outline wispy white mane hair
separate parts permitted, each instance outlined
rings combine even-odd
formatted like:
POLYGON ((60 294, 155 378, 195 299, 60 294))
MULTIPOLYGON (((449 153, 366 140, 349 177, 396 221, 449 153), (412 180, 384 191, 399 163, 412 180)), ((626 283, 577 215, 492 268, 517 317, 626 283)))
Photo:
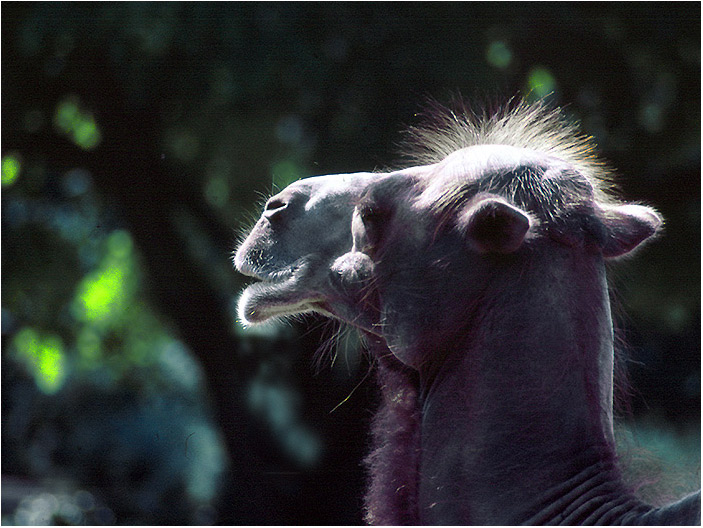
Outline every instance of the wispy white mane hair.
POLYGON ((503 145, 532 150, 562 160, 590 182, 596 200, 605 203, 616 201, 610 194, 613 190, 613 172, 595 153, 596 146, 592 137, 583 135, 576 124, 565 117, 561 110, 550 107, 542 101, 528 103, 523 99, 511 99, 507 104, 492 111, 483 109, 480 114, 475 113, 464 100, 457 97, 448 108, 432 101, 426 110, 420 114, 426 119, 422 124, 410 127, 406 130, 407 140, 403 146, 403 156, 413 164, 430 164, 439 162, 455 151, 477 145, 503 145))

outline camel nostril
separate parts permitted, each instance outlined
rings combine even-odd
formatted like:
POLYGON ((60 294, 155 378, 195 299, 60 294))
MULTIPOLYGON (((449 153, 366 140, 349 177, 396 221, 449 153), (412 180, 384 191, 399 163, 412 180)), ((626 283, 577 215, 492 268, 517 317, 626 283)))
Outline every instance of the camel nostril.
POLYGON ((280 198, 274 197, 269 199, 265 206, 263 215, 270 220, 273 220, 277 218, 283 210, 287 208, 288 203, 280 198))

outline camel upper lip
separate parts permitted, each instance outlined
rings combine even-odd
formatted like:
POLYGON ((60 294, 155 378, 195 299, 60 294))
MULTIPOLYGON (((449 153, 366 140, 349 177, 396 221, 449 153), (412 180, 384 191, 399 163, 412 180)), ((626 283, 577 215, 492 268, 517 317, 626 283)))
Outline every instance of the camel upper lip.
POLYGON ((271 272, 260 272, 253 277, 257 278, 265 282, 272 283, 281 283, 291 278, 294 274, 295 269, 284 269, 271 272))
POLYGON ((284 282, 292 277, 298 268, 295 264, 271 271, 266 270, 252 266, 248 260, 244 259, 243 261, 235 262, 235 266, 238 271, 244 275, 269 283, 275 284, 284 282))

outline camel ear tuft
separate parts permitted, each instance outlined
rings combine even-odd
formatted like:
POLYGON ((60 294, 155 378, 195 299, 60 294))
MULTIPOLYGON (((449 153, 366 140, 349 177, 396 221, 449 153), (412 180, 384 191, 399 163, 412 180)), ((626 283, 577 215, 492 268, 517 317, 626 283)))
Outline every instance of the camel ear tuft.
POLYGON ((606 236, 602 249, 603 256, 607 258, 618 257, 629 253, 655 234, 660 228, 663 222, 661 216, 653 209, 643 205, 627 204, 603 209, 602 219, 606 232, 606 236))
POLYGON ((522 244, 531 224, 530 218, 528 214, 497 196, 490 195, 472 201, 464 212, 459 216, 459 225, 473 249, 483 253, 511 253, 517 250, 522 244))

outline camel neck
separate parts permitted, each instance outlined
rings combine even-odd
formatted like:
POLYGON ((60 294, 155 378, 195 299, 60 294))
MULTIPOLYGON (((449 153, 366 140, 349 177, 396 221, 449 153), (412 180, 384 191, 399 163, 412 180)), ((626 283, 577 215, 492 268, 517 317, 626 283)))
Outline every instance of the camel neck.
POLYGON ((485 314, 468 314, 467 329, 433 349, 422 351, 424 357, 433 359, 419 372, 396 359, 384 340, 370 334, 367 341, 377 360, 382 403, 373 425, 373 449, 366 462, 372 476, 366 500, 366 519, 370 524, 411 525, 632 524, 636 525, 695 524, 700 516, 700 492, 667 507, 653 508, 636 499, 623 483, 615 461, 612 415, 613 337, 603 262, 580 263, 551 252, 552 271, 535 274, 529 265, 508 281, 492 280, 493 290, 486 293, 493 303, 485 314))
POLYGON ((511 274, 509 279, 493 281, 490 297, 495 304, 472 320, 472 330, 449 351, 435 351, 437 357, 446 358, 429 380, 426 376, 422 382, 421 433, 422 456, 420 474, 419 509, 423 522, 455 520, 462 524, 519 524, 540 510, 540 491, 550 490, 590 472, 608 481, 607 488, 622 489, 614 461, 614 444, 612 428, 612 327, 603 263, 594 257, 590 262, 577 261, 565 252, 549 259, 551 266, 527 263, 520 274, 511 274))

